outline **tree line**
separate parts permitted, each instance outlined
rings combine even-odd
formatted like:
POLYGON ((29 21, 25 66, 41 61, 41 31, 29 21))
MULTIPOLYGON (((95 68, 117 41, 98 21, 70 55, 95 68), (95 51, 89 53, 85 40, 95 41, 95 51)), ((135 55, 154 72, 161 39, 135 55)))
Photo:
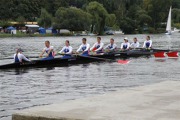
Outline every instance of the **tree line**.
POLYGON ((68 29, 72 31, 82 31, 86 30, 94 33, 103 34, 104 30, 108 30, 111 29, 116 30, 121 29, 124 33, 128 34, 135 33, 141 33, 145 32, 152 33, 158 32, 165 31, 165 29, 168 13, 170 6, 173 8, 172 13, 172 21, 174 26, 180 28, 180 0, 7 0, 0 0, 0 26, 6 26, 10 24, 6 21, 16 21, 22 24, 26 21, 37 21, 40 26, 47 28, 52 26, 56 29, 68 29))

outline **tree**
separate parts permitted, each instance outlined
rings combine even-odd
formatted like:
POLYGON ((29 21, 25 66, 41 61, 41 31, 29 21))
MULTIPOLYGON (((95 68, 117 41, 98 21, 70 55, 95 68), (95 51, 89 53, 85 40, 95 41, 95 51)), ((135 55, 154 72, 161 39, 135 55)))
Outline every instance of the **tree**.
POLYGON ((140 9, 140 11, 139 9, 136 13, 136 19, 137 17, 136 21, 137 21, 139 26, 143 27, 144 25, 148 25, 152 22, 152 18, 149 16, 145 10, 140 9))
POLYGON ((25 19, 23 16, 19 16, 16 20, 20 25, 24 25, 26 20, 25 19))
POLYGON ((102 35, 104 31, 105 23, 106 17, 107 19, 108 14, 106 10, 103 6, 103 5, 97 2, 90 2, 86 8, 87 11, 94 17, 93 20, 92 25, 92 29, 95 25, 96 30, 95 28, 95 32, 96 32, 100 35, 102 35))
POLYGON ((180 9, 174 8, 176 9, 172 9, 172 18, 174 23, 180 23, 180 9))
POLYGON ((22 16, 26 19, 30 21, 34 21, 34 18, 39 16, 40 15, 40 11, 42 4, 41 0, 1 0, 0 9, 0 19, 7 20, 13 19, 17 19, 18 17, 22 16))
POLYGON ((122 19, 119 24, 120 24, 120 27, 125 34, 131 34, 135 32, 136 26, 136 21, 131 19, 127 17, 123 19, 122 19))
POLYGON ((114 0, 88 0, 89 3, 92 2, 96 1, 97 2, 103 5, 103 6, 108 12, 109 13, 113 13, 115 9, 114 0))
POLYGON ((91 22, 91 15, 88 13, 80 9, 73 7, 67 8, 61 7, 56 11, 55 18, 55 24, 53 26, 54 28, 61 29, 68 29, 72 31, 78 31, 89 30, 91 22))
POLYGON ((8 21, 4 20, 0 20, 0 26, 5 28, 11 26, 13 25, 8 21))
POLYGON ((172 4, 172 0, 144 0, 144 1, 143 5, 145 10, 147 11, 149 16, 152 18, 152 22, 151 26, 155 28, 153 29, 157 30, 158 27, 160 27, 161 23, 166 21, 169 9, 172 4))
POLYGON ((109 14, 106 18, 106 26, 112 27, 116 25, 116 18, 115 14, 109 14))
POLYGON ((39 25, 44 27, 45 28, 51 27, 52 23, 52 17, 46 10, 42 8, 41 10, 41 14, 39 20, 38 18, 38 23, 39 25))

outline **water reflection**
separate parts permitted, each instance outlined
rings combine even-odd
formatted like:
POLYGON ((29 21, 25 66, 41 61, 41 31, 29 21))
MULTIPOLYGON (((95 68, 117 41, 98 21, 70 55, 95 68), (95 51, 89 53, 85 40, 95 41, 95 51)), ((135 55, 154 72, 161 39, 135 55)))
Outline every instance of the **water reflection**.
POLYGON ((166 58, 156 58, 155 61, 158 62, 164 62, 168 59, 166 58))

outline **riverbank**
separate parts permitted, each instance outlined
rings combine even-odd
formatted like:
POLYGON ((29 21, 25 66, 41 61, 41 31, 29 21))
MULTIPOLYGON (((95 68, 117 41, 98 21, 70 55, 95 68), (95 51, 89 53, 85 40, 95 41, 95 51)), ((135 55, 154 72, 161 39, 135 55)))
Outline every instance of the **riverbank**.
POLYGON ((58 104, 49 105, 40 107, 36 107, 29 109, 21 111, 13 115, 13 120, 37 120, 41 119, 46 120, 99 120, 121 120, 119 119, 126 120, 180 120, 180 82, 176 81, 168 81, 155 84, 144 86, 124 89, 120 91, 116 92, 107 93, 103 95, 82 99, 69 101, 58 104))
POLYGON ((0 33, 0 38, 4 38, 13 37, 48 37, 55 36, 57 35, 49 34, 42 34, 44 35, 40 34, 31 34, 19 33, 12 35, 13 34, 0 33))
POLYGON ((40 33, 34 34, 27 34, 19 31, 18 30, 16 34, 2 33, 0 33, 0 38, 16 37, 48 37, 63 36, 73 36, 73 34, 72 33, 68 33, 56 34, 49 33, 43 34, 38 34, 40 33))

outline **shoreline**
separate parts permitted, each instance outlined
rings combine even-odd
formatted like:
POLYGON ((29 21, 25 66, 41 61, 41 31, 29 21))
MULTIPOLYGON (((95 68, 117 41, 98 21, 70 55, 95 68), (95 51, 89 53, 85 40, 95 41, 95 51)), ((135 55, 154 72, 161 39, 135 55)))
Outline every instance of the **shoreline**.
POLYGON ((142 35, 146 34, 147 36, 147 34, 152 35, 164 34, 165 35, 164 33, 149 33, 135 34, 121 34, 107 35, 106 34, 102 35, 78 35, 64 34, 19 34, 19 33, 14 35, 10 34, 4 34, 0 33, 0 38, 17 38, 28 37, 26 38, 31 37, 72 37, 76 36, 74 37, 79 36, 117 36, 122 35, 120 36, 133 35, 142 35))
POLYGON ((36 107, 20 111, 14 114, 13 115, 12 120, 37 120, 41 119, 46 120, 100 120, 120 120, 118 119, 127 120, 179 120, 180 118, 179 112, 180 112, 180 81, 164 81, 166 82, 157 83, 149 85, 131 88, 124 89, 120 91, 112 92, 101 95, 99 95, 92 97, 74 100, 67 101, 57 104, 48 105, 44 106, 36 107))

